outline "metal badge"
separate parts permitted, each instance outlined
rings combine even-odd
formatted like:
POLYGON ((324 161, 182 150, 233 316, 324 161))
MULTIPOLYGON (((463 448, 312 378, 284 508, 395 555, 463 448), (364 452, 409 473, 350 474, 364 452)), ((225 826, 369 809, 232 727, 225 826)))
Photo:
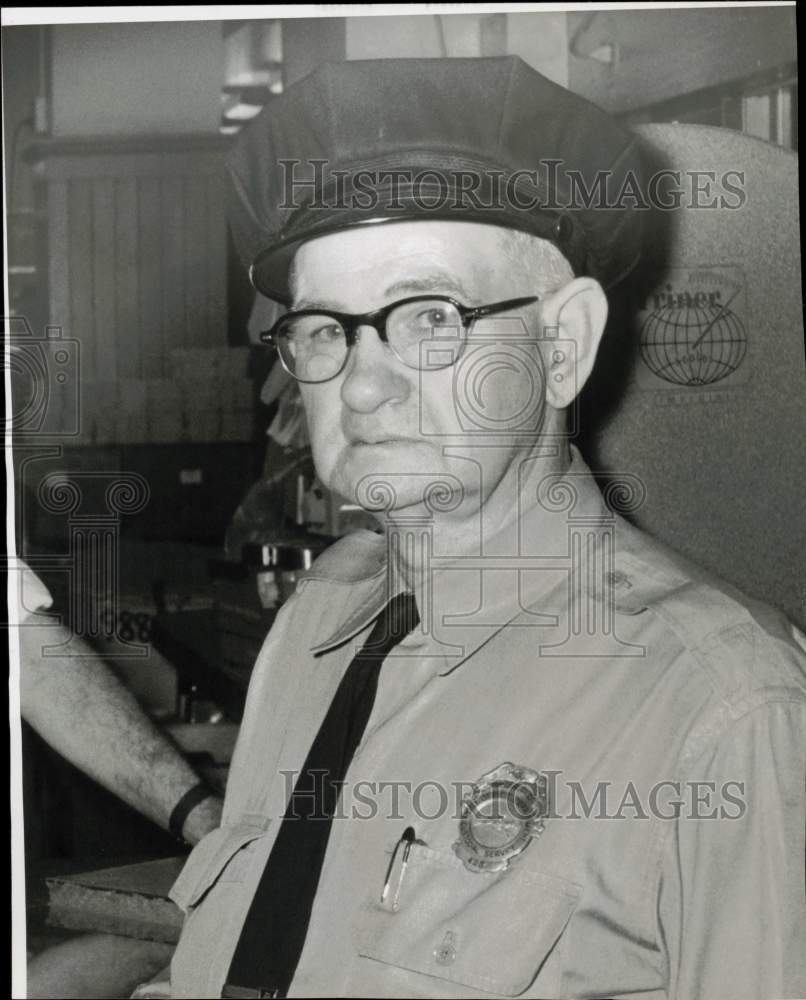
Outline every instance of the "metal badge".
POLYGON ((533 770, 506 762, 482 776, 462 802, 459 826, 460 837, 453 845, 453 850, 469 871, 490 873, 506 870, 509 866, 511 859, 522 853, 535 837, 543 832, 549 809, 547 778, 533 770))

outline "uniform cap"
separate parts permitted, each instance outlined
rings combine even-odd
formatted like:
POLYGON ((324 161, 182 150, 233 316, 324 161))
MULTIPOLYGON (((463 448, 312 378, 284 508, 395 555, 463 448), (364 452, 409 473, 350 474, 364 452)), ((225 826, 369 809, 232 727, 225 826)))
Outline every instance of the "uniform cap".
POLYGON ((623 278, 638 261, 641 237, 640 189, 641 169, 635 138, 599 108, 547 79, 516 56, 490 58, 384 59, 325 64, 272 100, 241 133, 226 160, 231 181, 229 215, 237 245, 258 291, 286 305, 290 300, 289 269, 294 253, 305 240, 355 226, 413 219, 446 219, 503 225, 550 240, 563 252, 577 275, 591 275, 608 288, 623 278))

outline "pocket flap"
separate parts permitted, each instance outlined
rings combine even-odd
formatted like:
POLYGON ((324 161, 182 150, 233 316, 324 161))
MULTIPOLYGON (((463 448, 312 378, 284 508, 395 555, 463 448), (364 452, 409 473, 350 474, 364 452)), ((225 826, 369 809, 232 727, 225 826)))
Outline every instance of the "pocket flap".
POLYGON ((240 881, 243 876, 242 866, 235 865, 235 856, 247 845, 266 835, 267 821, 265 825, 241 824, 222 826, 210 832, 198 842, 191 852, 178 878, 170 890, 169 897, 184 911, 197 904, 211 887, 223 876, 230 881, 240 881))
POLYGON ((372 904, 363 912, 360 953, 363 957, 486 992, 516 997, 530 987, 562 934, 578 902, 582 887, 563 879, 513 865, 509 871, 493 874, 468 872, 457 858, 424 848, 412 851, 398 911, 392 913, 372 904))

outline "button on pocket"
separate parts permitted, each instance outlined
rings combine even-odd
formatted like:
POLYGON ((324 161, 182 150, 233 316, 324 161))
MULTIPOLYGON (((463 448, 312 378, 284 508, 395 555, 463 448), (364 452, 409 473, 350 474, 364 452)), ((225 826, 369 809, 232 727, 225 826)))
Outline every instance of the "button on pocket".
POLYGON ((434 952, 435 957, 438 964, 443 966, 452 965, 456 958, 455 935, 452 931, 448 931, 439 947, 434 952))

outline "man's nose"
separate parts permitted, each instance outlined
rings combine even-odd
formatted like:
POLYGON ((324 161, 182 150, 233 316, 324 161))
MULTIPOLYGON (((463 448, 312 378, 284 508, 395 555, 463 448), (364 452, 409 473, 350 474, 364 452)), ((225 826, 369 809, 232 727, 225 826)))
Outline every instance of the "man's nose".
POLYGON ((358 412, 371 412, 387 402, 403 400, 408 396, 411 386, 398 360, 387 345, 381 341, 378 331, 373 326, 363 325, 356 332, 356 341, 351 350, 341 391, 342 400, 349 408, 358 412))

